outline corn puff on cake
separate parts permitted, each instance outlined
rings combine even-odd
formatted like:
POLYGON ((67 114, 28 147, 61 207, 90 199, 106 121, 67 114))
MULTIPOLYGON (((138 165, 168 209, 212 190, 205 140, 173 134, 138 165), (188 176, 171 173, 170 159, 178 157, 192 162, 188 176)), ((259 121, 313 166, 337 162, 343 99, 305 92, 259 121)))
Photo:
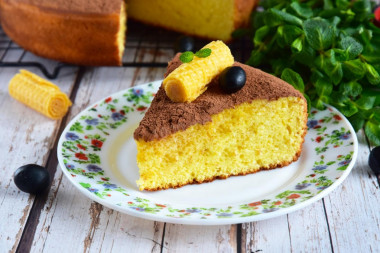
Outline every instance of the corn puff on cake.
POLYGON ((229 48, 221 41, 215 41, 206 45, 203 49, 208 49, 213 53, 208 56, 203 58, 195 56, 193 60, 187 64, 181 65, 168 75, 163 82, 163 86, 169 98, 175 102, 190 102, 194 100, 202 93, 206 90, 206 85, 217 75, 223 71, 226 67, 230 66, 234 63, 234 59, 229 48))
MULTIPOLYGON (((205 86, 199 85, 198 80, 186 84, 191 89, 205 90, 194 100, 185 97, 184 102, 171 101, 165 90, 165 85, 161 86, 143 119, 134 133, 134 138, 137 144, 137 160, 140 176, 137 182, 140 190, 156 191, 161 189, 176 188, 189 184, 209 182, 215 179, 224 179, 234 175, 242 175, 285 166, 297 160, 300 155, 306 132, 307 112, 307 104, 303 95, 287 83, 271 75, 246 65, 236 62, 218 74, 205 86), (230 82, 231 76, 236 82, 230 82)), ((176 70, 181 68, 181 75, 188 75, 187 69, 193 72, 192 62, 182 63, 178 54, 169 64, 165 77, 169 78, 176 70)), ((218 50, 212 50, 210 57, 215 53, 216 59, 221 62, 215 64, 225 64, 226 57, 222 56, 218 57, 218 50)), ((197 68, 208 68, 205 66, 197 66, 197 68)))

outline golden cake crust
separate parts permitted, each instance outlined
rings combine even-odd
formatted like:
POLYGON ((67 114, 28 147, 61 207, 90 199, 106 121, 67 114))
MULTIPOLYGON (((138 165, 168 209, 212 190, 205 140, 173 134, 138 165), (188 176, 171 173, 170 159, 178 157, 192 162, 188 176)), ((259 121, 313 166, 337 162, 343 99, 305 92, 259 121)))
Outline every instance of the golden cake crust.
POLYGON ((234 25, 235 29, 248 24, 250 17, 251 11, 252 13, 253 8, 255 8, 259 1, 257 0, 235 0, 235 7, 234 14, 235 12, 234 19, 234 25))
MULTIPOLYGON (((189 127, 196 124, 205 124, 211 121, 211 116, 220 112, 226 109, 233 108, 238 105, 258 99, 275 100, 281 97, 298 97, 303 99, 306 104, 306 101, 302 94, 287 83, 278 78, 264 72, 258 69, 236 62, 234 66, 240 66, 245 70, 247 77, 247 83, 242 89, 235 93, 231 94, 224 93, 220 88, 218 84, 218 77, 213 80, 209 85, 207 90, 191 103, 177 103, 170 100, 161 86, 152 102, 155 106, 149 108, 139 126, 134 133, 135 140, 142 140, 147 141, 158 140, 176 132, 185 130, 189 127)), ((179 60, 179 54, 169 64, 166 76, 181 64, 179 60)))
POLYGON ((118 46, 116 42, 120 24, 120 13, 123 0, 87 0, 69 1, 61 0, 57 1, 43 0, 0 0, 0 15, 3 29, 8 36, 15 42, 25 49, 34 53, 40 56, 64 62, 81 65, 121 65, 121 59, 118 46))

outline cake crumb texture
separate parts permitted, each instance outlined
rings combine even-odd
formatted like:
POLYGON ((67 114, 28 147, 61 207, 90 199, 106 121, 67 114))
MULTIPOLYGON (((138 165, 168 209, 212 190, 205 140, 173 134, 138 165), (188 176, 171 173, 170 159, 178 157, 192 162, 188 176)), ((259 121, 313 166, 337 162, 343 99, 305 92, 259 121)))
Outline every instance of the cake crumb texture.
POLYGON ((180 187, 187 184, 207 182, 219 178, 226 178, 233 175, 242 175, 256 172, 262 170, 285 166, 298 159, 301 152, 302 146, 306 132, 307 108, 305 100, 299 97, 283 97, 276 100, 259 99, 248 103, 244 103, 211 116, 211 121, 204 124, 196 124, 191 126, 184 131, 178 131, 159 140, 148 141, 136 140, 138 152, 137 159, 140 172, 140 178, 137 182, 141 190, 155 190, 180 187))

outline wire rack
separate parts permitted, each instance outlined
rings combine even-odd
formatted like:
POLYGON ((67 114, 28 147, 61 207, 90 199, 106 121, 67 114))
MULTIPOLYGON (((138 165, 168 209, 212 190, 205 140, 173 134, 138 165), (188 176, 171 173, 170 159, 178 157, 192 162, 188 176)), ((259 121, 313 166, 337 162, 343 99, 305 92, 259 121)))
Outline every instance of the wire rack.
MULTIPOLYGON (((163 29, 146 25, 132 21, 128 21, 128 27, 127 40, 125 46, 125 54, 123 58, 123 62, 121 67, 167 67, 167 60, 163 61, 155 57, 148 61, 141 60, 139 56, 139 52, 144 51, 157 52, 164 49, 171 57, 175 55, 174 47, 174 43, 181 34, 163 29)), ((23 49, 11 40, 4 32, 0 25, 0 67, 37 67, 48 79, 56 79, 62 68, 73 67, 72 65, 45 59, 35 56, 23 49)), ((241 39, 233 42, 229 45, 236 60, 243 62, 248 59, 252 43, 246 39, 241 39)), ((208 42, 207 40, 195 39, 195 48, 199 49, 208 42)))

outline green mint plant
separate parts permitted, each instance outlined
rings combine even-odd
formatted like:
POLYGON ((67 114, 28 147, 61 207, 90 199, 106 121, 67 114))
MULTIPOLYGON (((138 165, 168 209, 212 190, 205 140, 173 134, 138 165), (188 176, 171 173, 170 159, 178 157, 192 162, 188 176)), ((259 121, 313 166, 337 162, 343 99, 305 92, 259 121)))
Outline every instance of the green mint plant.
POLYGON ((212 50, 208 48, 205 48, 198 51, 194 54, 193 52, 189 51, 184 52, 180 55, 180 59, 182 63, 188 63, 192 61, 194 57, 195 56, 199 58, 205 58, 211 55, 212 50))
POLYGON ((263 10, 254 12, 252 18, 253 38, 254 48, 247 63, 277 76, 288 82, 305 95, 309 105, 322 110, 325 104, 330 104, 342 112, 349 120, 356 131, 363 128, 370 141, 380 146, 380 29, 373 24, 373 12, 374 2, 367 0, 312 0, 308 1, 296 0, 264 0, 260 3, 263 10))

